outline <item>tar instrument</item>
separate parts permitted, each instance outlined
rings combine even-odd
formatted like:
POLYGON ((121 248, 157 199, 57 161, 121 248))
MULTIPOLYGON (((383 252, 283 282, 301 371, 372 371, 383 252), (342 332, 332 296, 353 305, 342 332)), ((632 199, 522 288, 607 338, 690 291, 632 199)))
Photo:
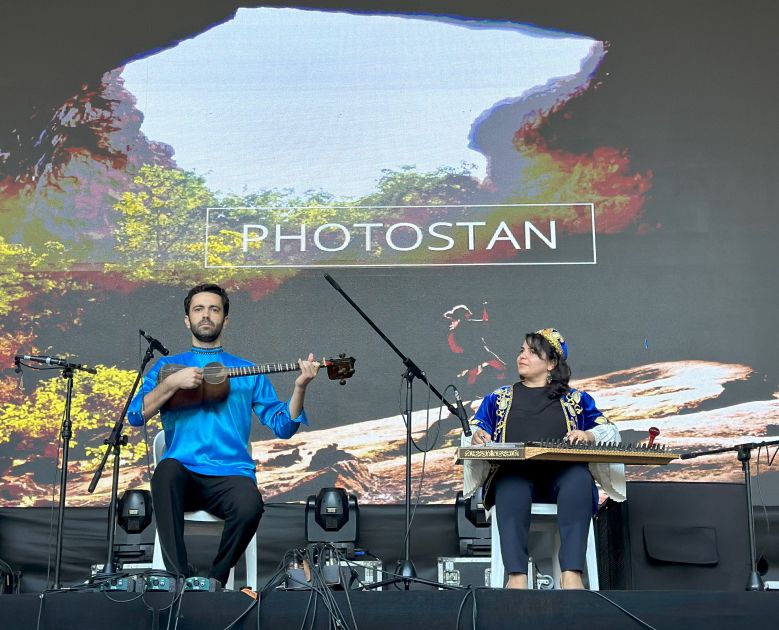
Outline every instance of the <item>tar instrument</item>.
MULTIPOLYGON (((166 410, 172 410, 198 406, 208 403, 216 403, 224 401, 230 392, 229 378, 265 374, 298 371, 300 367, 297 361, 282 363, 275 363, 237 367, 226 367, 218 362, 211 362, 203 367, 203 381, 200 386, 193 389, 179 389, 162 407, 166 410)), ((322 359, 319 366, 326 368, 329 380, 338 380, 342 386, 354 373, 355 358, 340 354, 338 358, 322 359)), ((189 366, 174 364, 164 364, 158 373, 157 385, 171 375, 189 366)))
POLYGON ((557 440, 553 441, 518 443, 490 443, 483 445, 457 448, 456 464, 462 464, 463 460, 485 460, 495 463, 512 460, 542 460, 599 463, 616 463, 641 465, 658 464, 665 464, 680 457, 680 453, 672 452, 661 445, 623 444, 614 443, 596 444, 574 444, 557 440))

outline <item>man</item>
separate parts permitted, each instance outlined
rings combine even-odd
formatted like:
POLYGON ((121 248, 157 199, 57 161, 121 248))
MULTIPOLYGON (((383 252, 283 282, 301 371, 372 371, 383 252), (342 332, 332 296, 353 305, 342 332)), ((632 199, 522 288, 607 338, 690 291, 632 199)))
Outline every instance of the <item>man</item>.
POLYGON ((203 509, 225 521, 220 544, 208 575, 224 583, 256 531, 263 511, 263 502, 255 480, 255 464, 247 449, 251 427, 252 412, 280 438, 290 438, 307 419, 303 407, 306 387, 315 377, 319 367, 310 353, 307 360, 299 360, 300 370, 289 403, 280 402, 271 384, 263 375, 243 376, 230 379, 230 391, 225 401, 183 408, 162 408, 181 390, 199 389, 204 379, 204 365, 217 361, 228 368, 252 366, 250 362, 222 350, 222 332, 229 322, 229 299, 224 289, 214 284, 200 284, 190 290, 184 301, 185 323, 191 334, 192 344, 190 351, 178 355, 161 358, 147 374, 128 411, 129 424, 140 426, 160 410, 167 448, 152 477, 151 488, 163 557, 167 569, 179 575, 192 576, 196 570, 188 563, 183 534, 183 512, 203 509), (184 366, 157 383, 160 370, 166 364, 184 366))

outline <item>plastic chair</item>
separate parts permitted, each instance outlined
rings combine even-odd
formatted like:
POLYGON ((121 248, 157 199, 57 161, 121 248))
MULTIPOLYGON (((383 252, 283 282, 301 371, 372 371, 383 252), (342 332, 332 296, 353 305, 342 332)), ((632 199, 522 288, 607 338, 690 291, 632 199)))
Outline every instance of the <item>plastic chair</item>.
MULTIPOLYGON (((560 545, 559 533, 556 520, 557 514, 557 503, 533 503, 531 509, 531 531, 541 531, 551 534, 553 539, 552 559, 553 573, 555 588, 560 588, 561 571, 558 557, 560 545)), ((494 505, 491 511, 491 566, 490 587, 495 588, 503 588, 505 570, 500 547, 500 537, 497 522, 497 510, 494 505)), ((597 562, 597 555, 595 543, 593 523, 590 519, 586 556, 586 576, 590 590, 599 590, 599 584, 597 562)), ((529 588, 535 588, 531 580, 529 580, 529 588)), ((528 576, 531 572, 529 567, 528 576)))
MULTIPOLYGON (((204 510, 192 512, 184 512, 185 532, 189 525, 195 524, 201 530, 221 536, 224 520, 213 515, 204 510)), ((256 531, 245 551, 246 567, 246 583, 252 590, 256 591, 258 586, 257 569, 258 562, 257 549, 257 534, 256 531)), ((153 458, 155 469, 165 450, 165 438, 164 431, 160 431, 155 437, 153 445, 153 458)), ((158 532, 156 532, 152 565, 153 569, 165 570, 160 541, 158 532)), ((230 591, 234 588, 234 578, 235 568, 231 567, 228 582, 223 586, 230 591)))

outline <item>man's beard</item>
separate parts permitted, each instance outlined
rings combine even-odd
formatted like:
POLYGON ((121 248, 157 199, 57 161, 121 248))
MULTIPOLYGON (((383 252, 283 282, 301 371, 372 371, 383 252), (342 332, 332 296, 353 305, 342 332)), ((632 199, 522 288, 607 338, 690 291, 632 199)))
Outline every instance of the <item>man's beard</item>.
POLYGON ((195 338, 199 341, 203 343, 210 343, 218 339, 221 334, 221 332, 224 324, 216 325, 211 322, 212 326, 212 331, 209 333, 202 333, 198 331, 199 326, 193 327, 191 332, 195 338))

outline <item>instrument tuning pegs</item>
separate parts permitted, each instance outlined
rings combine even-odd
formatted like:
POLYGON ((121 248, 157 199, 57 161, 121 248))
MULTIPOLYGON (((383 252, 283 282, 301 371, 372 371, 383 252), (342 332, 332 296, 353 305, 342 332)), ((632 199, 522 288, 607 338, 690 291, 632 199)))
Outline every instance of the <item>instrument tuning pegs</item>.
POLYGON ((649 438, 648 442, 648 446, 651 447, 653 446, 655 439, 660 433, 660 432, 659 428, 655 427, 650 427, 648 430, 649 438))

